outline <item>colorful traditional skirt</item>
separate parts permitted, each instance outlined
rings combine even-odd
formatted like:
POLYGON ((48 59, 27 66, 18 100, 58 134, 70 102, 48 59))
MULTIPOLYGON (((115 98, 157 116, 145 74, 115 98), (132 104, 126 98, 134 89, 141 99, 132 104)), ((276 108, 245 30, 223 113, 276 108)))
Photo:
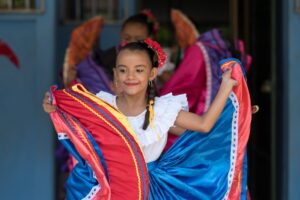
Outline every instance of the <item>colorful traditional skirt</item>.
POLYGON ((246 199, 247 167, 245 152, 250 131, 251 115, 251 104, 248 90, 241 64, 236 59, 226 59, 221 62, 223 71, 229 67, 233 67, 232 76, 240 84, 234 88, 221 115, 212 130, 208 133, 202 133, 190 131, 186 131, 157 161, 146 164, 139 143, 125 117, 114 108, 87 91, 82 85, 78 84, 69 89, 59 90, 51 89, 51 102, 58 107, 57 111, 50 114, 60 140, 68 149, 78 162, 72 171, 66 184, 67 192, 67 199, 155 199, 159 200, 172 199, 246 199))

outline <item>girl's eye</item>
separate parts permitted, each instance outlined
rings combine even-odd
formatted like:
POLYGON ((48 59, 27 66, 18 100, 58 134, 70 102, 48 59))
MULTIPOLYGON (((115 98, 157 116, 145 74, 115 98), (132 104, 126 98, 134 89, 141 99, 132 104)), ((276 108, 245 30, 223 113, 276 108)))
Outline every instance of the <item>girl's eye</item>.
POLYGON ((119 69, 120 74, 121 73, 125 73, 127 71, 124 69, 119 69))
POLYGON ((139 73, 141 73, 145 70, 141 69, 138 69, 136 71, 139 73))

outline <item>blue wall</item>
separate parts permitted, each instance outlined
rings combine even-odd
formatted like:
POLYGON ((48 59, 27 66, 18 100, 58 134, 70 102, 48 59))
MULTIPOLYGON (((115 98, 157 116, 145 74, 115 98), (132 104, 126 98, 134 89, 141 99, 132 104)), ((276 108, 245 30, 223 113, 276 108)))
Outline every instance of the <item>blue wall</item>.
POLYGON ((286 98, 284 99, 283 106, 284 110, 283 123, 285 132, 282 133, 285 138, 284 150, 284 159, 287 163, 284 163, 283 175, 284 175, 283 188, 284 193, 282 199, 296 200, 300 198, 300 188, 299 190, 300 182, 300 147, 299 149, 300 141, 300 91, 299 83, 300 75, 300 13, 295 13, 295 2, 292 0, 282 1, 283 5, 282 9, 283 13, 283 27, 282 31, 283 37, 282 43, 283 51, 283 73, 284 78, 283 83, 284 92, 283 94, 286 98))
POLYGON ((0 57, 0 91, 1 95, 0 102, 0 156, 1 160, 0 171, 0 189, 1 199, 22 199, 41 200, 54 199, 54 139, 55 135, 48 115, 43 112, 41 105, 44 93, 50 85, 54 83, 55 49, 55 30, 56 28, 55 1, 46 1, 46 11, 42 14, 0 14, 0 38, 9 44, 18 56, 21 67, 18 71, 5 57, 0 57))

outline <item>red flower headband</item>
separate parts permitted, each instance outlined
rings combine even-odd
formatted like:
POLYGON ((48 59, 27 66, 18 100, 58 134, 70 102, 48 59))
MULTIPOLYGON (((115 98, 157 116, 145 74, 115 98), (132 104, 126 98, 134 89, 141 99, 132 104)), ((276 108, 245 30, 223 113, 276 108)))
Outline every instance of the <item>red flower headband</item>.
MULTIPOLYGON (((158 60, 158 67, 162 67, 165 64, 166 60, 166 54, 162 48, 161 48, 160 44, 153 40, 149 38, 147 38, 144 40, 138 41, 146 44, 147 44, 147 47, 153 50, 157 56, 158 60)), ((124 41, 123 41, 120 46, 122 48, 128 44, 129 44, 128 42, 124 41)))
POLYGON ((140 12, 140 13, 146 16, 149 22, 152 23, 153 23, 153 32, 155 36, 158 33, 159 29, 159 24, 156 18, 152 12, 150 11, 152 10, 146 9, 145 9, 140 12))
POLYGON ((158 58, 158 67, 162 67, 165 63, 166 59, 166 55, 162 48, 161 48, 160 44, 153 40, 149 38, 146 38, 144 41, 148 46, 150 48, 155 52, 158 58))

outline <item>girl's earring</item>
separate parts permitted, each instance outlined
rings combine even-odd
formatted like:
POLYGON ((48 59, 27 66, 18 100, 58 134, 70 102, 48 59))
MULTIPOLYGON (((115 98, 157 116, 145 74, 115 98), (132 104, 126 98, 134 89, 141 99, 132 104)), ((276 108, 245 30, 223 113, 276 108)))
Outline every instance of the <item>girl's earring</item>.
POLYGON ((151 82, 153 81, 148 81, 150 82, 148 83, 151 88, 153 83, 151 82))

